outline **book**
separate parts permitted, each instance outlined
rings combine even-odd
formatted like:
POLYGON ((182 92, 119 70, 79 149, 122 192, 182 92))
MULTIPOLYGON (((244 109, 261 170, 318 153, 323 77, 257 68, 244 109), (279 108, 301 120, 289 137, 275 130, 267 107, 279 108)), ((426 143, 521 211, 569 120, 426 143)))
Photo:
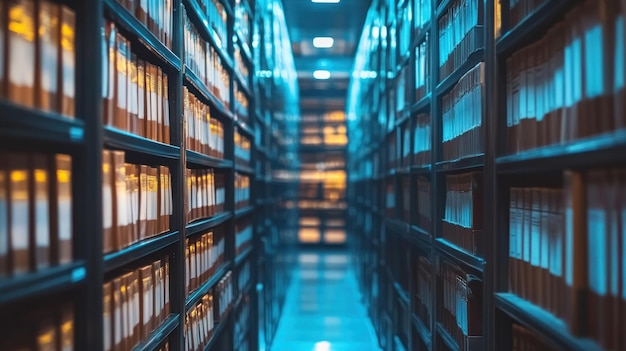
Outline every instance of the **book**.
POLYGON ((35 2, 31 0, 11 0, 6 4, 8 21, 6 39, 6 48, 7 60, 5 64, 6 78, 6 97, 11 101, 17 104, 29 107, 35 107, 36 34, 37 32, 35 25, 36 14, 35 9, 35 2))
POLYGON ((472 173, 446 175, 446 202, 442 226, 442 237, 446 240, 471 254, 481 256, 482 252, 483 209, 483 186, 482 173, 478 172, 470 172, 472 173))
POLYGON ((38 95, 37 107, 43 110, 55 112, 61 112, 58 86, 59 84, 59 76, 58 72, 59 62, 59 57, 61 25, 61 21, 60 6, 50 1, 42 0, 38 4, 38 48, 37 52, 38 56, 36 60, 38 63, 39 81, 36 85, 39 89, 38 95))
MULTIPOLYGON (((11 183, 10 178, 10 169, 8 164, 4 162, 0 162, 0 242, 0 278, 6 277, 11 273, 10 256, 10 233, 11 233, 8 219, 10 215, 9 211, 11 204, 9 193, 10 191, 9 187, 11 183)), ((7 156, 5 152, 0 152, 0 160, 5 160, 7 156)))
POLYGON ((74 11, 65 5, 61 5, 61 27, 60 48, 62 68, 60 77, 62 82, 61 89, 62 98, 61 109, 62 114, 70 117, 74 117, 76 108, 75 104, 76 76, 75 30, 76 24, 76 15, 74 11))
POLYGON ((31 246, 30 250, 35 261, 34 270, 41 270, 47 268, 52 265, 51 258, 51 237, 52 233, 51 229, 50 182, 50 177, 49 173, 51 169, 48 163, 48 158, 43 154, 32 154, 30 158, 31 165, 30 166, 31 174, 29 177, 33 183, 29 188, 31 200, 30 206, 34 225, 31 226, 32 233, 30 235, 31 246))
POLYGON ((28 273, 32 268, 31 263, 32 259, 29 247, 30 237, 29 239, 31 212, 29 209, 29 190, 30 174, 29 170, 28 159, 25 154, 12 153, 8 155, 7 160, 10 167, 9 175, 10 227, 10 235, 9 240, 10 244, 11 270, 14 275, 28 273))
POLYGON ((57 258, 59 264, 66 264, 72 261, 73 257, 73 201, 72 178, 72 160, 71 156, 63 154, 55 154, 56 186, 56 202, 57 232, 55 236, 58 241, 58 251, 57 258))

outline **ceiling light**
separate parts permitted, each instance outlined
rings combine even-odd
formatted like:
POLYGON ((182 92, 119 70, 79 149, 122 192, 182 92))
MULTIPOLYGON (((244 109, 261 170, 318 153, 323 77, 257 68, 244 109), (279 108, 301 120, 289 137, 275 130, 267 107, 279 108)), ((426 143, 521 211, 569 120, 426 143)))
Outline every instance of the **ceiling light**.
POLYGON ((324 80, 329 79, 331 75, 329 71, 325 70, 317 70, 313 72, 313 77, 316 79, 320 80, 324 80))
POLYGON ((329 48, 333 47, 334 43, 334 39, 331 37, 316 37, 313 39, 313 43, 314 47, 319 48, 329 48))
POLYGON ((314 3, 338 3, 341 1, 339 0, 310 0, 314 3))

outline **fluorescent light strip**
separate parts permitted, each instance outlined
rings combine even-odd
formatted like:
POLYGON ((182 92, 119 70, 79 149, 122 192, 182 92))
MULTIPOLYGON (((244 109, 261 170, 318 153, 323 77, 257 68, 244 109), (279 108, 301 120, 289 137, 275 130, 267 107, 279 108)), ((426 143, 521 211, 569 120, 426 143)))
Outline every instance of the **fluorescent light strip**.
POLYGON ((319 48, 329 48, 333 47, 334 43, 334 39, 331 37, 316 37, 313 39, 313 43, 314 47, 319 48))
POLYGON ((338 3, 341 1, 339 0, 310 0, 314 3, 338 3))
POLYGON ((329 79, 331 75, 329 71, 325 70, 317 70, 313 72, 313 77, 316 79, 320 80, 324 80, 329 79))

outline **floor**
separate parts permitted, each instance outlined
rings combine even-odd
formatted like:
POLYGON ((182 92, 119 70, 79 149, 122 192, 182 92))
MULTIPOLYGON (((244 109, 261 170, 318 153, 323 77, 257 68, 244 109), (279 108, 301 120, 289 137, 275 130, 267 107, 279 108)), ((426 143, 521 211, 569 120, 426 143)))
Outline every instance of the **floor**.
POLYGON ((271 351, 379 351, 374 329, 362 303, 349 255, 341 252, 331 251, 329 252, 318 252, 300 253, 298 261, 298 265, 295 269, 291 285, 288 292, 283 312, 271 351))

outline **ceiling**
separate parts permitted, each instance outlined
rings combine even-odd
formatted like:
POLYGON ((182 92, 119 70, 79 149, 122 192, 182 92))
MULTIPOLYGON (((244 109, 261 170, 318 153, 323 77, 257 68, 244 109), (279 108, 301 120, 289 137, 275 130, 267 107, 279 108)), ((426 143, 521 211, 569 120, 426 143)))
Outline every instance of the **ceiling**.
POLYGON ((338 3, 314 3, 310 0, 282 0, 299 80, 301 108, 302 113, 337 109, 344 110, 350 74, 352 67, 356 50, 367 12, 372 0, 342 0, 338 3), (316 37, 331 37, 335 40, 332 48, 315 48, 312 41, 316 37), (330 70, 331 77, 327 80, 315 80, 312 73, 316 70, 330 70))

